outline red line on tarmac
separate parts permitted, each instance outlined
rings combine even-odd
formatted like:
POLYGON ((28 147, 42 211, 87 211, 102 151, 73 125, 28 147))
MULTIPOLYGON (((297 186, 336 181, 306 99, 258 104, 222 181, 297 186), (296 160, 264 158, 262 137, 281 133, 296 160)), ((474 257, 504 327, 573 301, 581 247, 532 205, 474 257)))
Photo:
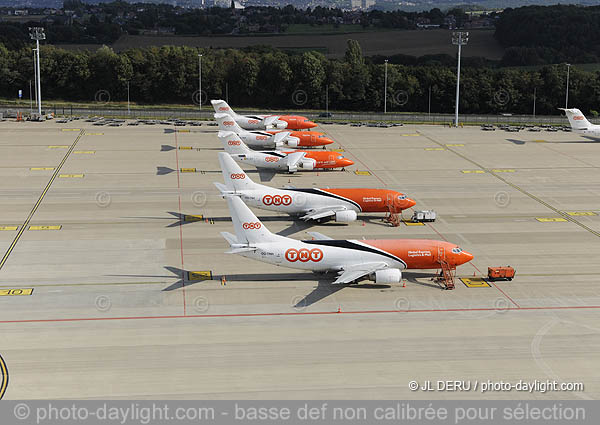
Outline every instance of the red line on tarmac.
POLYGON ((51 319, 36 319, 8 320, 0 321, 0 324, 33 323, 74 322, 91 321, 130 320, 165 319, 215 318, 261 317, 282 316, 302 316, 327 315, 378 314, 401 313, 428 313, 492 311, 521 311, 583 309, 600 309, 600 305, 592 306, 547 306, 535 307, 503 308, 484 307, 480 308, 427 309, 407 310, 379 310, 345 311, 295 312, 265 313, 248 313, 226 314, 192 315, 141 316, 107 317, 77 318, 51 319))
POLYGON ((178 196, 178 210, 180 222, 179 224, 180 242, 181 266, 182 298, 183 296, 183 315, 186 316, 186 303, 185 280, 185 274, 183 244, 183 237, 182 233, 183 221, 184 218, 182 214, 181 202, 180 183, 180 172, 178 156, 178 144, 177 131, 174 132, 175 136, 176 170, 177 174, 178 196))

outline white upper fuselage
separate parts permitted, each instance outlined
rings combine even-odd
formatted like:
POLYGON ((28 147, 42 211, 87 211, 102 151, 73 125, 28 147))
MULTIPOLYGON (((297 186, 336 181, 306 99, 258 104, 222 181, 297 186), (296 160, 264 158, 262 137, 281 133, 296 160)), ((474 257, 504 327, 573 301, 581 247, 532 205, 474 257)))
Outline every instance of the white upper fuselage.
POLYGON ((287 128, 288 123, 285 121, 279 120, 277 116, 267 116, 259 115, 249 116, 235 114, 232 117, 241 128, 248 130, 255 130, 278 129, 283 129, 287 128))
POLYGON ((600 125, 592 125, 585 129, 573 129, 571 130, 586 137, 592 138, 595 139, 600 139, 600 125))
POLYGON ((288 134, 279 136, 276 134, 271 134, 265 131, 257 131, 245 131, 238 133, 241 139, 250 147, 256 149, 272 149, 282 147, 296 147, 299 143, 299 139, 288 134))

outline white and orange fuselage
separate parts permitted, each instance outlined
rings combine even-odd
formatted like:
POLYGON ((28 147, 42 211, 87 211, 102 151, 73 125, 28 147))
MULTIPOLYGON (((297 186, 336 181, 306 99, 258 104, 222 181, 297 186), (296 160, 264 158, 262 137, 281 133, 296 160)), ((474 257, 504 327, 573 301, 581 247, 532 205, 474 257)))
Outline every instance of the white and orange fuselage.
MULTIPOLYGON (((335 142, 324 134, 324 133, 313 131, 290 131, 288 136, 298 139, 298 147, 319 147, 327 145, 334 143, 335 142)), ((276 131, 268 131, 266 132, 275 135, 280 132, 276 131)))

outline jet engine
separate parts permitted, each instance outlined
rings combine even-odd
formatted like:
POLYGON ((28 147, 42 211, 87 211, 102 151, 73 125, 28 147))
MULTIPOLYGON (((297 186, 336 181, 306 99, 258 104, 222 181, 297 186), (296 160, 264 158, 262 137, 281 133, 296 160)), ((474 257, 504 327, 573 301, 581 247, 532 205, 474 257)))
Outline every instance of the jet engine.
POLYGON ((337 211, 335 214, 335 221, 340 222, 348 222, 355 221, 357 218, 357 214, 355 211, 351 210, 345 210, 343 211, 337 211))
POLYGON ((291 136, 287 138, 286 137, 285 143, 288 147, 295 148, 299 146, 300 139, 296 137, 291 137, 291 136))
POLYGON ((278 120, 273 122, 267 127, 270 127, 274 129, 286 129, 288 124, 286 121, 280 120, 278 120))
POLYGON ((402 277, 402 273, 400 269, 394 268, 384 269, 375 271, 375 283, 381 283, 385 284, 396 283, 400 283, 402 277))
POLYGON ((299 164, 302 169, 309 170, 313 170, 315 166, 316 162, 315 160, 308 158, 304 158, 299 164))

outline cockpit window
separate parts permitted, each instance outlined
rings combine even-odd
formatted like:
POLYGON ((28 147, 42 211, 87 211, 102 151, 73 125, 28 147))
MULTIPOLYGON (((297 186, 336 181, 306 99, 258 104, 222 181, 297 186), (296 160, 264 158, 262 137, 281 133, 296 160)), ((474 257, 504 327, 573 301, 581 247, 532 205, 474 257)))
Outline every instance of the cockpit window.
POLYGON ((462 252, 462 249, 458 247, 455 248, 454 249, 453 247, 452 252, 457 254, 462 252))
POLYGON ((399 195, 398 198, 400 200, 404 200, 408 198, 404 195, 399 195))

